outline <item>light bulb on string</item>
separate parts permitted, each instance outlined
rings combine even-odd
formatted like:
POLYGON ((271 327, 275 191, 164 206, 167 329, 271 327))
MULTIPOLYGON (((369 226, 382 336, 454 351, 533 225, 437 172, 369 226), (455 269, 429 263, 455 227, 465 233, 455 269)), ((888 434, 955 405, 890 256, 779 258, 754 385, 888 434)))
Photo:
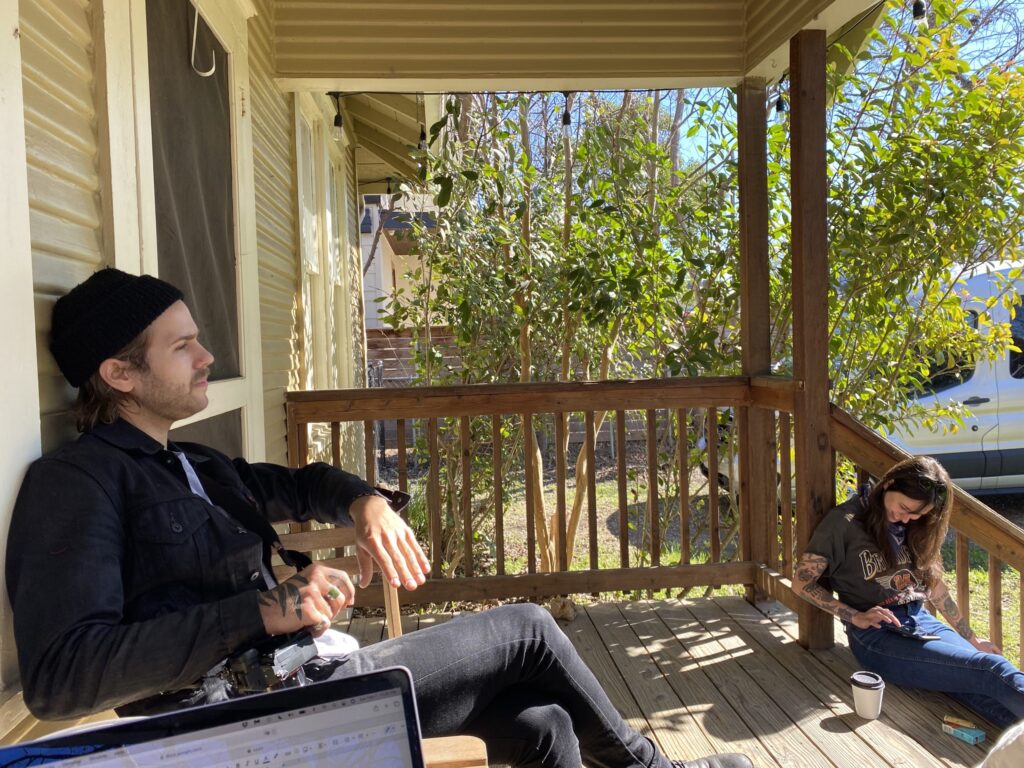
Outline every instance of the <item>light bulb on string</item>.
POLYGON ((344 134, 343 128, 344 124, 344 120, 340 105, 340 100, 341 94, 337 92, 332 92, 327 95, 334 98, 336 109, 336 114, 333 121, 333 126, 331 130, 332 138, 336 141, 342 141, 344 134))
POLYGON ((921 30, 926 29, 928 25, 927 6, 925 0, 914 0, 912 7, 912 16, 914 24, 921 30))
POLYGON ((428 151, 428 146, 425 128, 421 123, 418 145, 418 149, 422 151, 428 151))
POLYGON ((561 121, 562 123, 563 132, 567 137, 570 132, 571 124, 571 115, 569 109, 569 100, 570 92, 562 92, 565 99, 561 121))

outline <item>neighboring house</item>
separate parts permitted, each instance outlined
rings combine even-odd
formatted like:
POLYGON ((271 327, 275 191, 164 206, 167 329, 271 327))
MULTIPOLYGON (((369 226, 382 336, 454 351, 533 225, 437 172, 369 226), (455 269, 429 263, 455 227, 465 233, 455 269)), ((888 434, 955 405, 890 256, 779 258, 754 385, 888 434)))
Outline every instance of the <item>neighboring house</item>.
POLYGON ((380 318, 387 313, 390 299, 399 291, 409 294, 413 287, 408 275, 421 264, 411 235, 415 218, 428 229, 436 227, 437 211, 424 210, 422 205, 409 206, 399 202, 392 207, 388 205, 388 195, 365 195, 363 214, 360 221, 360 249, 362 256, 366 328, 371 329, 382 328, 387 324, 380 318))
MULTIPOLYGON (((746 78, 777 79, 787 66, 789 37, 810 26, 833 33, 875 4, 870 0, 724 0, 720 3, 686 0, 671 4, 579 3, 579 13, 560 4, 422 2, 391 13, 386 4, 316 0, 19 0, 0 4, 0 176, 3 180, 0 228, 6 238, 0 300, 7 352, 1 387, 4 439, 0 446, 0 528, 6 526, 26 464, 75 433, 66 412, 73 395, 46 349, 51 310, 58 296, 102 266, 152 273, 182 284, 218 361, 209 391, 211 407, 186 423, 182 432, 256 460, 287 461, 284 393, 293 388, 365 386, 366 361, 359 230, 362 195, 386 192, 386 179, 416 178, 408 150, 437 117, 436 99, 399 94, 499 89, 667 88, 738 84, 746 78), (339 107, 345 126, 333 138, 339 107)), ((18 683, 9 607, 0 597, 0 686, 7 694, 18 683)), ((348 468, 361 471, 361 427, 345 435, 348 468)))

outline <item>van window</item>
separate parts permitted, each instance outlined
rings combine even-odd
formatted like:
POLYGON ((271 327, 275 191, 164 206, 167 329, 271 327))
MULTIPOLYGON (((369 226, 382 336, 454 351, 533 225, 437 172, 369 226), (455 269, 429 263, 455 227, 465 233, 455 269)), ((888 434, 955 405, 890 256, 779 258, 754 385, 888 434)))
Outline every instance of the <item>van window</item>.
MULTIPOLYGON (((921 384, 919 394, 935 394, 970 380, 975 372, 976 360, 964 352, 959 353, 951 351, 933 359, 930 365, 928 379, 921 384)), ((976 331, 978 327, 978 313, 972 310, 968 310, 967 324, 976 331)))
POLYGON ((1018 379, 1024 379, 1024 316, 1018 314, 1019 307, 1015 307, 1012 311, 1010 324, 1013 346, 1022 351, 1015 351, 1011 350, 1009 354, 1009 368, 1011 376, 1018 379))

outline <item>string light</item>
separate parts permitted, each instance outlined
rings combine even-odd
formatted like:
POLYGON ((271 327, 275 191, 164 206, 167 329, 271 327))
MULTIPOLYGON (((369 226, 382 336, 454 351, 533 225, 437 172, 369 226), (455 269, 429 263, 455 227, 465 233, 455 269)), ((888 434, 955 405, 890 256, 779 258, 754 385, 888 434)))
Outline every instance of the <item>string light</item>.
POLYGON ((418 149, 423 151, 427 151, 428 149, 427 137, 426 136, 425 126, 421 123, 419 136, 418 149))
POLYGON ((341 141, 343 137, 343 132, 344 120, 340 105, 340 100, 341 94, 338 92, 330 92, 328 95, 334 99, 336 107, 336 112, 331 133, 333 137, 336 141, 341 141))
POLYGON ((775 104, 775 109, 776 115, 781 116, 785 114, 788 110, 788 106, 782 89, 784 80, 783 78, 779 83, 779 90, 778 97, 775 104))
POLYGON ((569 100, 570 92, 561 92, 565 100, 562 117, 563 132, 568 133, 571 126, 571 115, 569 109, 569 100))
POLYGON ((391 177, 387 177, 386 194, 391 196, 392 192, 392 187, 391 185, 392 179, 391 177))
POLYGON ((912 17, 915 24, 919 29, 923 29, 927 27, 928 23, 926 2, 923 0, 914 0, 912 7, 912 17))

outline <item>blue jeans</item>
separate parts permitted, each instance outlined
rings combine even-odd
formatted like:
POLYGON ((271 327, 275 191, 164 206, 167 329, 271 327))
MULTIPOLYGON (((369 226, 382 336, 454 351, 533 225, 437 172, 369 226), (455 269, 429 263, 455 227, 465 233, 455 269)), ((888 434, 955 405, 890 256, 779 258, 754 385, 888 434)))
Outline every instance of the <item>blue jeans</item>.
POLYGON ((891 631, 879 628, 860 629, 847 623, 846 628, 852 652, 864 669, 880 674, 886 683, 947 693, 1000 727, 1006 727, 1024 719, 1024 674, 1002 656, 980 652, 950 627, 934 617, 918 603, 892 608, 893 612, 905 627, 920 634, 937 635, 939 640, 922 641, 901 636, 891 631))
POLYGON ((341 677, 386 666, 403 665, 411 670, 423 734, 427 736, 466 734, 481 737, 487 744, 489 761, 548 768, 578 768, 583 762, 596 768, 670 768, 669 762, 649 741, 626 724, 562 630, 546 610, 532 604, 515 604, 462 616, 448 622, 357 650, 331 676, 341 677))

